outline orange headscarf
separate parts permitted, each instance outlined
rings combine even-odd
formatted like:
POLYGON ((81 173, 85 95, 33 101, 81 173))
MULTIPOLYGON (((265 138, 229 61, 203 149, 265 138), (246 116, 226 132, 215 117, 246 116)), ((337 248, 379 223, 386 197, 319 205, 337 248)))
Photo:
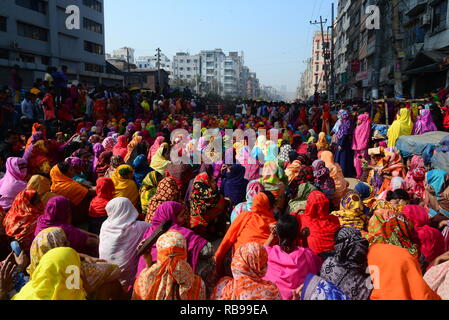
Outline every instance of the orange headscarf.
POLYGON ((142 143, 142 136, 136 135, 135 135, 130 143, 128 144, 127 149, 127 153, 124 159, 125 163, 127 163, 131 156, 135 148, 141 143, 142 143))
POLYGON ((242 212, 231 225, 215 255, 217 267, 221 273, 222 272, 223 264, 222 262, 227 252, 233 247, 234 251, 238 249, 242 245, 251 242, 255 242, 264 245, 271 233, 270 225, 277 223, 270 209, 270 201, 266 194, 260 193, 254 197, 252 210, 249 212, 242 212))
POLYGON ((442 300, 426 283, 423 278, 418 260, 411 255, 408 250, 394 245, 384 244, 376 244, 369 249, 368 258, 368 265, 377 267, 371 270, 372 274, 371 277, 375 288, 372 292, 370 300, 442 300))
POLYGON ((330 171, 330 175, 333 179, 335 183, 336 188, 335 199, 336 199, 335 204, 339 203, 340 200, 348 191, 349 184, 345 178, 341 166, 337 163, 335 163, 333 153, 329 151, 323 151, 320 156, 320 159, 325 162, 326 166, 330 171))
POLYGON ((159 238, 156 245, 158 253, 157 263, 141 272, 136 281, 134 287, 135 298, 139 300, 206 300, 205 286, 201 278, 194 273, 191 267, 187 262, 187 245, 186 240, 182 234, 173 230, 166 233, 159 238))
POLYGON ((38 132, 41 132, 45 140, 46 138, 46 134, 45 130, 43 131, 41 131, 42 125, 43 124, 38 123, 34 123, 32 127, 32 130, 31 135, 27 141, 26 147, 26 151, 28 149, 32 142, 33 135, 38 132))
POLYGON ((84 198, 88 194, 88 189, 83 186, 77 182, 71 179, 62 173, 56 164, 50 172, 52 182, 51 191, 52 192, 65 197, 70 200, 71 203, 75 205, 79 205, 84 198))

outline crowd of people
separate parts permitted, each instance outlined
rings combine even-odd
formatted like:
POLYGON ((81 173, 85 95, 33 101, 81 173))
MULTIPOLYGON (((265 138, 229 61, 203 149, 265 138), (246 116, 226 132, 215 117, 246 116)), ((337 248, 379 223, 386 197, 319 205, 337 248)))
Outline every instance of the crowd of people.
MULTIPOLYGON (((205 100, 191 96, 156 95, 115 88, 86 88, 80 85, 54 87, 55 75, 49 72, 44 81, 25 94, 22 103, 21 127, 4 129, 0 152, 0 297, 5 300, 367 300, 449 300, 449 173, 428 167, 419 154, 405 160, 396 148, 398 137, 449 130, 449 91, 442 90, 423 104, 396 103, 373 105, 367 103, 329 104, 278 103, 239 101, 232 112, 220 107, 217 114, 208 113, 205 100), (225 129, 267 129, 268 134, 259 133, 254 144, 245 136, 242 140, 234 139, 219 160, 212 145, 225 136, 225 129), (198 139, 193 133, 193 121, 202 123, 202 135, 198 139), (72 269, 79 270, 79 278, 72 286, 67 285, 72 269), (186 136, 172 135, 177 128, 192 133, 186 136), (349 183, 349 178, 358 180, 354 186, 349 183), (194 162, 195 156, 201 159, 201 164, 194 162)), ((3 125, 14 95, 5 88, 0 98, 3 125)))

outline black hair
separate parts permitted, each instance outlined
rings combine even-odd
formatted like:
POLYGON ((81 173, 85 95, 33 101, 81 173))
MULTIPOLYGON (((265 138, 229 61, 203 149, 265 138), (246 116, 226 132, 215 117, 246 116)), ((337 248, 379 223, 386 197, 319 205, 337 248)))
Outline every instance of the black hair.
POLYGON ((276 203, 276 199, 274 195, 270 192, 268 191, 264 191, 261 193, 264 193, 268 198, 270 203, 270 207, 273 208, 274 208, 276 203))
POLYGON ((59 170, 65 175, 67 174, 70 168, 70 164, 66 162, 60 162, 58 165, 59 170))
POLYGON ((404 190, 402 189, 398 189, 393 192, 393 200, 403 200, 410 201, 410 197, 408 193, 404 190))
POLYGON ((279 217, 279 219, 276 228, 277 234, 279 239, 279 243, 281 247, 286 247, 286 248, 290 247, 293 242, 298 238, 298 234, 300 227, 298 221, 293 215, 287 214, 279 217))
POLYGON ((387 193, 386 200, 388 201, 395 200, 394 197, 394 192, 392 191, 388 191, 387 193))
POLYGON ((298 153, 294 151, 291 151, 288 156, 289 158, 290 163, 291 163, 297 160, 298 158, 298 153))

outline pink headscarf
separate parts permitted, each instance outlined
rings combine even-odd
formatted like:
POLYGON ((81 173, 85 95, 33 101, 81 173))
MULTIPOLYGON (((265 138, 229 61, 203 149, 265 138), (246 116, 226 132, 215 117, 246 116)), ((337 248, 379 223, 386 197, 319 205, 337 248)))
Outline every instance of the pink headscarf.
POLYGON ((368 113, 364 113, 358 117, 359 124, 355 130, 352 148, 356 151, 362 151, 368 149, 370 136, 371 136, 371 121, 368 113))
POLYGON ((434 228, 430 227, 430 221, 428 213, 426 209, 420 206, 414 205, 407 205, 403 210, 403 215, 407 218, 413 222, 416 231, 421 244, 421 252, 425 257, 427 262, 431 263, 439 256, 443 254, 445 251, 444 239, 442 233, 438 230, 434 228))
POLYGON ((114 147, 115 143, 114 139, 111 137, 107 137, 103 142, 102 144, 104 148, 105 151, 112 151, 114 147))
POLYGON ((6 211, 10 209, 17 195, 26 188, 27 184, 24 180, 26 176, 27 172, 27 167, 26 169, 27 161, 21 158, 8 158, 6 162, 6 173, 4 177, 0 180, 0 207, 6 211))
POLYGON ((148 155, 147 159, 150 164, 152 158, 156 153, 162 144, 165 140, 165 137, 161 136, 158 136, 156 139, 156 140, 150 149, 148 155))

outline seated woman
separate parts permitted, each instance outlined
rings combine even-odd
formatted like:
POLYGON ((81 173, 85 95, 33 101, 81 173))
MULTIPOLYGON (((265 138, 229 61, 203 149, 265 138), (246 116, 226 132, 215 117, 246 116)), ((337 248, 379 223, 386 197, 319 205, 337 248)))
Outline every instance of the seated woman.
POLYGON ((294 197, 297 195, 299 186, 306 183, 313 183, 314 181, 313 171, 312 164, 307 156, 297 154, 293 152, 290 156, 291 163, 286 167, 285 173, 288 179, 288 193, 292 199, 294 197))
POLYGON ((151 223, 154 215, 159 206, 165 202, 168 201, 180 202, 180 197, 179 190, 177 186, 176 182, 172 177, 167 177, 162 180, 157 186, 156 193, 151 199, 148 204, 145 218, 146 223, 151 223))
POLYGON ((430 221, 428 211, 423 207, 415 205, 406 205, 402 212, 405 217, 412 221, 414 228, 417 233, 420 244, 421 252, 424 257, 427 264, 431 264, 434 260, 445 252, 445 243, 444 238, 441 232, 437 229, 430 227, 430 221))
POLYGON ((220 275, 229 270, 224 270, 224 265, 230 265, 225 263, 226 258, 230 256, 242 245, 249 242, 255 242, 264 245, 271 234, 271 225, 275 225, 276 221, 273 212, 275 205, 275 197, 269 192, 265 191, 255 196, 252 208, 250 212, 242 212, 229 228, 215 255, 215 258, 218 272, 220 275))
POLYGON ((66 234, 72 248, 78 252, 88 254, 94 256, 98 254, 98 247, 99 241, 98 236, 76 228, 71 224, 72 214, 70 203, 67 198, 58 196, 51 199, 48 202, 43 215, 39 217, 34 234, 36 237, 38 233, 45 229, 52 227, 57 227, 63 229, 66 234))
POLYGON ((341 210, 332 212, 332 215, 337 217, 339 219, 341 227, 345 227, 352 228, 356 229, 362 233, 366 232, 367 227, 369 220, 369 216, 366 215, 363 210, 363 204, 360 196, 357 192, 353 191, 349 191, 341 200, 341 210))
POLYGON ((412 135, 413 127, 413 122, 411 118, 411 113, 410 109, 406 108, 402 108, 399 112, 396 119, 388 131, 388 147, 396 147, 396 143, 400 136, 408 136, 412 135))
MULTIPOLYGON (((212 245, 205 239, 201 237, 185 226, 188 224, 188 210, 186 207, 179 203, 171 201, 166 201, 159 206, 154 215, 151 222, 151 226, 145 233, 143 237, 143 241, 152 236, 154 232, 158 229, 160 225, 166 221, 170 221, 173 223, 170 229, 180 232, 186 240, 187 244, 187 260, 195 273, 201 276, 206 283, 208 288, 210 285, 208 279, 209 278, 211 269, 216 269, 211 258, 213 256, 212 245)), ((147 267, 147 263, 143 257, 140 257, 137 273, 138 274, 145 268, 147 267)), ((158 252, 155 244, 151 250, 152 261, 156 263, 158 252)))
POLYGON ((264 164, 262 172, 262 176, 260 182, 263 186, 265 190, 272 193, 276 199, 276 207, 282 211, 285 207, 285 193, 287 186, 282 180, 284 177, 284 172, 282 168, 278 165, 277 161, 269 161, 264 164))
POLYGON ((157 187, 164 177, 155 171, 150 171, 152 172, 148 173, 144 180, 143 179, 142 185, 139 191, 140 195, 140 201, 142 209, 142 213, 146 214, 148 210, 148 205, 150 201, 155 195, 157 191, 157 187))
POLYGON ((357 229, 344 227, 335 234, 335 254, 327 259, 324 263, 321 268, 320 276, 324 279, 339 286, 342 291, 348 296, 350 300, 368 300, 370 296, 372 286, 369 273, 367 272, 368 264, 367 258, 369 243, 361 234, 357 229))
MULTIPOLYGON (((83 281, 83 286, 89 300, 118 300, 123 298, 123 291, 118 280, 120 273, 118 266, 105 263, 102 261, 79 253, 81 261, 81 277, 83 281)), ((48 251, 60 247, 70 247, 69 241, 63 229, 54 227, 43 230, 38 234, 31 245, 30 256, 30 264, 27 269, 28 274, 32 277, 41 260, 48 251)))
POLYGON ((97 195, 90 204, 89 213, 89 222, 88 231, 99 236, 102 224, 106 221, 107 217, 106 206, 115 196, 115 187, 112 179, 106 178, 98 178, 96 185, 96 191, 97 195))
POLYGON ((90 201, 95 195, 95 190, 89 189, 77 182, 72 180, 75 175, 74 169, 66 162, 62 162, 52 168, 50 174, 52 181, 51 191, 54 193, 64 197, 68 199, 73 207, 73 212, 76 213, 73 217, 73 223, 77 224, 85 220, 87 220, 90 201))
MULTIPOLYGON (((186 240, 182 234, 175 230, 170 230, 159 238, 156 244, 157 253, 157 263, 149 265, 140 273, 135 281, 132 300, 206 300, 206 288, 204 283, 200 277, 196 275, 187 261, 187 244, 186 240)), ((148 260, 153 260, 149 256, 148 260)))
POLYGON ((267 272, 268 256, 267 250, 260 243, 250 242, 239 247, 232 259, 231 269, 233 277, 226 277, 220 280, 212 293, 211 300, 275 300, 282 300, 279 290, 273 282, 263 280, 267 272))
POLYGON ((122 197, 127 198, 131 201, 135 208, 138 208, 139 200, 139 195, 138 191, 137 186, 133 178, 134 173, 132 167, 128 165, 120 165, 115 171, 111 179, 113 181, 115 188, 115 192, 114 197, 122 197))
POLYGON ((420 257, 420 244, 418 235, 414 229, 413 221, 411 221, 402 214, 397 213, 391 210, 380 210, 374 215, 382 217, 375 219, 371 219, 366 237, 370 243, 370 247, 376 244, 392 244, 408 250, 409 254, 416 258, 418 260, 420 257))
POLYGON ((44 213, 44 206, 42 203, 38 192, 30 189, 26 189, 18 194, 10 210, 6 214, 4 218, 3 223, 7 235, 17 241, 18 241, 22 249, 27 253, 28 253, 34 238, 34 234, 38 218, 44 213))
POLYGON ((355 187, 355 192, 356 190, 359 194, 363 203, 364 207, 364 212, 367 216, 371 216, 372 214, 372 210, 376 201, 375 197, 376 195, 374 188, 368 184, 364 182, 359 182, 355 187))
POLYGON ((337 217, 330 215, 329 211, 330 207, 330 203, 327 197, 321 191, 313 191, 309 196, 305 211, 303 215, 301 215, 301 224, 303 228, 309 228, 310 232, 310 235, 308 239, 309 247, 318 255, 326 253, 334 249, 335 239, 335 234, 340 228, 340 223, 337 217))
POLYGON ((313 274, 309 274, 306 279, 303 286, 299 289, 297 300, 294 296, 294 300, 318 301, 347 300, 351 299, 336 285, 328 281, 323 278, 313 274))
POLYGON ((267 241, 265 248, 268 253, 268 267, 266 275, 263 279, 274 283, 278 288, 283 300, 292 300, 293 295, 293 291, 300 287, 309 273, 318 274, 323 260, 317 256, 314 252, 298 242, 298 238, 300 238, 301 228, 295 217, 288 215, 284 215, 279 218, 275 230, 267 241), (277 237, 279 241, 279 245, 271 246, 271 242, 277 237))
POLYGON ((251 211, 253 204, 254 197, 258 194, 264 191, 265 191, 259 180, 256 180, 249 182, 246 192, 246 202, 243 202, 237 205, 232 212, 231 217, 231 223, 233 223, 240 214, 244 212, 248 212, 251 211))
POLYGON ((191 165, 185 164, 171 164, 167 166, 167 168, 166 173, 168 177, 171 177, 176 181, 181 197, 184 197, 188 187, 190 180, 194 177, 193 173, 193 169, 191 165))
POLYGON ((49 176, 45 174, 37 174, 33 176, 32 176, 28 182, 27 189, 29 189, 37 191, 42 202, 45 207, 47 203, 47 202, 52 198, 58 195, 56 194, 51 192, 51 181, 49 176))
POLYGON ((65 284, 71 282, 70 278, 73 277, 73 273, 67 273, 67 269, 75 267, 79 269, 81 265, 80 255, 74 249, 65 247, 59 247, 49 251, 43 256, 29 281, 13 298, 13 300, 86 300, 86 293, 83 286, 75 287, 69 287, 65 284))
POLYGON ((334 206, 338 207, 342 197, 348 192, 349 182, 345 179, 342 168, 339 164, 334 161, 334 155, 329 151, 325 151, 320 154, 320 159, 325 162, 326 166, 330 171, 330 177, 334 180, 335 186, 335 194, 333 202, 334 206))
POLYGON ((449 217, 449 176, 447 172, 442 170, 435 169, 430 171, 426 173, 425 188, 425 195, 424 200, 427 207, 431 210, 430 214, 432 218, 431 219, 431 226, 436 228, 441 229, 448 225, 449 217))
POLYGON ((137 249, 138 245, 142 240, 144 234, 150 225, 141 221, 137 221, 139 214, 129 199, 121 197, 111 200, 106 207, 106 211, 108 215, 108 219, 103 223, 100 234, 99 257, 105 260, 112 264, 118 265, 121 271, 120 281, 125 291, 130 292, 136 276, 138 262, 137 249))
POLYGON ((449 292, 447 289, 449 285, 449 255, 447 252, 436 258, 431 267, 424 275, 424 279, 430 288, 434 291, 444 300, 449 300, 449 292))
POLYGON ((214 180, 207 172, 203 172, 194 179, 190 199, 190 227, 198 234, 211 241, 224 232, 226 215, 225 214, 228 206, 228 202, 219 192, 214 180))
POLYGON ((171 164, 170 157, 170 147, 167 142, 166 144, 165 142, 161 144, 161 145, 154 156, 153 156, 151 160, 150 167, 154 170, 158 172, 165 177, 166 173, 166 170, 169 164, 171 164))
POLYGON ((316 160, 312 166, 314 174, 314 184, 320 191, 324 193, 329 200, 333 202, 336 198, 335 195, 336 189, 334 181, 330 176, 330 171, 325 165, 324 161, 316 160))
POLYGON ((232 203, 230 204, 234 207, 239 204, 245 201, 245 192, 248 185, 248 181, 244 178, 245 174, 245 168, 240 165, 234 165, 227 168, 227 172, 225 173, 225 177, 222 181, 221 189, 223 194, 225 198, 231 199, 232 203))
POLYGON ((134 169, 134 179, 138 186, 140 188, 143 182, 143 181, 147 175, 151 170, 147 162, 146 156, 141 154, 135 158, 132 164, 132 166, 134 169))
POLYGON ((407 249, 391 244, 375 244, 369 249, 368 256, 368 265, 378 267, 374 271, 371 277, 374 285, 374 289, 371 294, 370 300, 442 300, 424 281, 418 260, 407 249))
POLYGON ((27 184, 25 180, 27 173, 27 163, 24 159, 20 158, 8 158, 6 162, 6 173, 0 181, 0 207, 6 211, 10 209, 15 198, 18 194, 26 188, 27 184))
POLYGON ((296 195, 296 197, 291 200, 290 201, 287 208, 287 213, 291 214, 297 218, 298 223, 300 223, 300 217, 305 211, 308 199, 311 193, 318 190, 313 184, 309 183, 303 183, 305 184, 301 184, 298 188, 298 191, 296 195))
POLYGON ((118 155, 113 155, 111 158, 109 167, 107 169, 104 175, 104 177, 111 178, 115 172, 117 168, 125 163, 122 157, 118 155))

